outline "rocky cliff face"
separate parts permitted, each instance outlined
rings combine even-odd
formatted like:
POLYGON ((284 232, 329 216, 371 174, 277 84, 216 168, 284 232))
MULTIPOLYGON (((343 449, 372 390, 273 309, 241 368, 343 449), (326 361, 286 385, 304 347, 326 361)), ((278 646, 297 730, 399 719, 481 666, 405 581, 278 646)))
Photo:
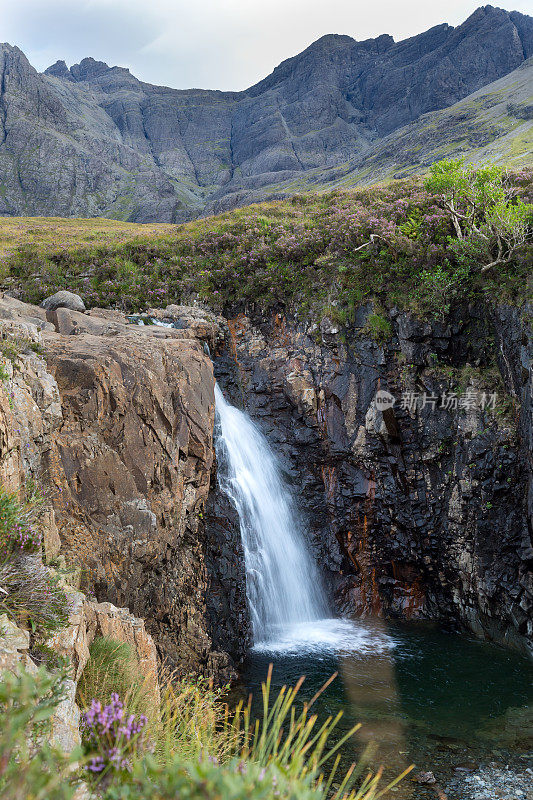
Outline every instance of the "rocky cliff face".
POLYGON ((355 323, 345 330, 325 319, 319 328, 278 317, 271 319, 241 315, 230 321, 232 336, 226 356, 215 362, 220 381, 237 402, 243 402, 282 457, 288 479, 292 481, 309 526, 311 544, 326 573, 338 608, 347 612, 409 618, 430 618, 457 625, 522 650, 532 652, 533 558, 531 500, 531 418, 532 406, 530 309, 456 308, 449 323, 418 321, 406 313, 392 312, 387 325, 381 326, 376 337, 371 307, 359 309, 355 323), (377 403, 380 389, 396 398, 394 405, 377 403), (480 407, 497 393, 496 410, 480 407))
MULTIPOLYGON (((394 309, 387 318, 369 306, 360 308, 353 323, 343 328, 324 318, 320 326, 282 317, 240 314, 227 322, 204 311, 174 306, 148 313, 178 327, 132 326, 118 311, 46 311, 6 297, 0 299, 0 326, 4 335, 39 342, 44 353, 23 352, 0 388, 0 481, 13 489, 31 477, 48 487, 50 503, 45 526, 45 550, 51 559, 61 550, 72 564, 82 566, 83 582, 99 598, 144 619, 162 657, 185 672, 198 671, 223 679, 233 676, 249 641, 242 551, 236 514, 218 489, 213 452, 214 374, 204 344, 215 354, 215 374, 232 401, 246 408, 274 445, 308 522, 310 542, 338 609, 350 613, 439 620, 528 652, 532 647, 533 482, 530 462, 533 437, 531 308, 456 307, 447 322, 423 322, 394 309)), ((90 629, 106 627, 93 608, 86 620, 90 629)), ((110 612, 117 629, 125 624, 118 612, 110 612)), ((123 636, 136 638, 134 623, 123 636)))
POLYGON ((238 662, 246 640, 246 625, 238 531, 233 527, 222 542, 206 531, 205 513, 213 465, 214 386, 212 365, 202 346, 208 341, 213 348, 220 337, 220 325, 214 317, 178 307, 168 307, 165 318, 179 320, 182 329, 129 325, 120 313, 94 310, 86 314, 60 308, 50 313, 6 297, 0 300, 0 325, 5 335, 35 337, 44 354, 21 355, 6 386, 0 390, 1 478, 6 487, 17 488, 32 476, 48 489, 55 521, 44 545, 53 557, 60 547, 69 562, 82 567, 83 585, 95 591, 98 599, 126 608, 146 620, 147 628, 156 640, 161 658, 184 672, 199 671, 222 679, 235 673, 228 650, 238 662), (212 613, 212 602, 221 583, 232 588, 232 602, 219 608, 219 620, 212 613), (220 650, 213 645, 213 630, 220 650))
POLYGON ((177 222, 209 210, 219 210, 270 196, 291 191, 309 175, 316 181, 333 179, 332 171, 356 159, 360 168, 366 153, 375 156, 375 143, 424 114, 447 107, 516 69, 533 54, 533 20, 527 16, 485 5, 457 28, 444 24, 397 44, 388 34, 360 43, 348 36, 324 36, 300 54, 282 63, 269 77, 244 92, 182 91, 142 83, 126 69, 87 59, 69 69, 59 61, 40 76, 17 47, 0 46, 0 215, 106 216, 134 221, 177 222))

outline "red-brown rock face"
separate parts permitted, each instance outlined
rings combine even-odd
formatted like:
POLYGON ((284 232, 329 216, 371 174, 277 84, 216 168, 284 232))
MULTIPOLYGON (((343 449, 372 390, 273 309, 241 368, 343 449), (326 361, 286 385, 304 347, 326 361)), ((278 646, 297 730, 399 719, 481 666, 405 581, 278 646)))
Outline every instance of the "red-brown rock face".
MULTIPOLYGON (((83 566, 83 586, 94 589, 99 601, 108 601, 146 619, 147 628, 156 640, 161 656, 183 671, 199 670, 209 674, 230 675, 229 658, 213 651, 206 601, 212 579, 205 565, 212 549, 205 530, 204 514, 213 463, 214 383, 211 359, 204 353, 203 340, 213 344, 219 335, 217 319, 194 310, 175 307, 182 329, 130 325, 119 313, 94 311, 83 314, 60 309, 43 318, 41 311, 6 298, 0 301, 0 314, 23 320, 36 315, 42 322, 41 338, 46 361, 31 355, 47 377, 28 390, 39 425, 32 423, 32 446, 38 450, 44 413, 38 406, 46 381, 53 386, 57 414, 47 430, 46 447, 39 455, 39 478, 50 486, 63 551, 68 559, 83 566)), ((14 442, 6 442, 6 475, 20 470, 14 442)), ((11 439, 13 425, 0 426, 11 439)), ((22 400, 18 417, 25 417, 22 400)))

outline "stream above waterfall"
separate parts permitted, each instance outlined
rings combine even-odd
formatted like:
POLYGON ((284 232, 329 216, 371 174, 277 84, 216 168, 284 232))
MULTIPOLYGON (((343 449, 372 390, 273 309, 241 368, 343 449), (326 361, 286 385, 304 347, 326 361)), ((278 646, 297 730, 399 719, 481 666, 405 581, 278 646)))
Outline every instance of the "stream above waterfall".
MULTIPOLYGON (((243 675, 245 686, 257 700, 270 663, 273 667, 273 691, 285 684, 292 685, 303 675, 307 676, 300 692, 300 700, 309 700, 333 673, 338 671, 338 677, 317 701, 315 708, 320 720, 341 710, 344 714, 340 730, 345 730, 358 721, 363 727, 344 748, 345 767, 372 741, 378 742, 378 749, 370 764, 375 768, 383 762, 388 777, 399 773, 412 763, 416 764, 415 773, 432 771, 449 800, 513 798, 530 798, 512 783, 515 774, 519 775, 517 786, 529 784, 533 789, 533 772, 527 773, 527 768, 533 768, 533 665, 524 657, 491 644, 423 625, 390 623, 382 620, 345 621, 346 631, 352 630, 337 650, 327 644, 296 647, 276 641, 271 648, 254 648, 248 656, 243 675), (481 764, 506 776, 515 788, 500 794, 493 786, 484 795, 478 773, 481 764), (467 794, 469 781, 482 793, 467 794)), ((418 785, 409 776, 391 797, 402 798, 438 798, 434 785, 418 785)), ((323 640, 325 632, 319 630, 315 638, 323 640)))

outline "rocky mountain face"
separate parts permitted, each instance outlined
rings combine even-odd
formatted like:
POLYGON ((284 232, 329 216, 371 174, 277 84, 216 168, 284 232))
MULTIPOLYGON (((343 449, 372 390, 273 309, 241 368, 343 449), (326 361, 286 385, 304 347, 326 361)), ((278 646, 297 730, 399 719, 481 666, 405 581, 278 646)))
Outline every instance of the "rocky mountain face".
MULTIPOLYGON (((422 114, 414 121, 375 141, 364 152, 355 153, 344 163, 306 172, 294 184, 294 178, 277 182, 275 192, 277 197, 288 196, 296 190, 313 192, 354 186, 422 174, 433 163, 444 158, 464 157, 475 163, 495 163, 517 169, 530 164, 533 151, 533 107, 531 103, 531 87, 533 83, 533 56, 510 73, 443 109, 422 114)), ((264 199, 264 189, 249 189, 239 196, 239 202, 253 203, 264 199)), ((231 201, 231 196, 220 201, 221 206, 231 201)))
POLYGON ((533 426, 531 309, 456 307, 448 322, 422 322, 404 312, 391 312, 387 336, 372 335, 372 307, 360 308, 354 324, 343 330, 325 318, 319 328, 279 316, 240 315, 229 321, 232 345, 214 364, 219 380, 236 403, 243 403, 279 454, 308 524, 311 543, 338 609, 364 616, 370 614, 403 619, 435 619, 533 654, 533 523, 531 454, 533 426), (380 390, 394 396, 395 404, 382 409, 377 401, 380 390), (499 398, 496 411, 482 405, 495 392, 499 398))
POLYGON ((388 34, 360 43, 348 36, 327 35, 300 54, 282 63, 269 77, 244 92, 178 90, 145 84, 125 70, 88 58, 68 69, 64 62, 58 62, 40 75, 17 47, 0 45, 0 215, 104 216, 135 221, 179 222, 197 215, 299 190, 309 178, 319 182, 331 179, 331 170, 364 160, 380 142, 427 113, 446 108, 519 68, 533 53, 533 18, 485 5, 457 28, 444 24, 397 44, 388 34))

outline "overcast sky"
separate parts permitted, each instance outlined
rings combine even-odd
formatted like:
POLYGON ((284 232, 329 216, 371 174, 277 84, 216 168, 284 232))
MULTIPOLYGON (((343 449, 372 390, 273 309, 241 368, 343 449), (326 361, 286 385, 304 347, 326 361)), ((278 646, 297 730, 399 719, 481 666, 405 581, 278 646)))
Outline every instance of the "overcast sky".
MULTIPOLYGON (((69 66, 90 55, 109 64, 128 67, 141 80, 181 88, 197 87, 236 90, 248 87, 271 72, 283 60, 297 53, 326 33, 343 33, 360 40, 388 33, 398 40, 414 35, 442 22, 458 25, 481 3, 462 0, 311 0, 0 0, 0 39, 19 46, 37 69, 42 70, 58 59, 64 59, 69 66)), ((514 0, 498 4, 508 9, 532 14, 533 0, 514 0)))

